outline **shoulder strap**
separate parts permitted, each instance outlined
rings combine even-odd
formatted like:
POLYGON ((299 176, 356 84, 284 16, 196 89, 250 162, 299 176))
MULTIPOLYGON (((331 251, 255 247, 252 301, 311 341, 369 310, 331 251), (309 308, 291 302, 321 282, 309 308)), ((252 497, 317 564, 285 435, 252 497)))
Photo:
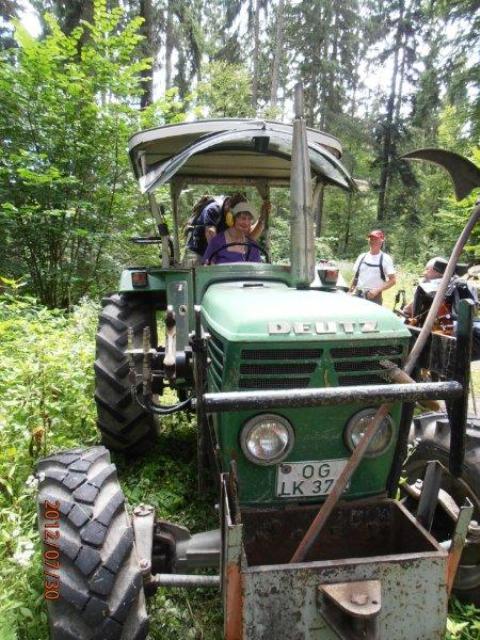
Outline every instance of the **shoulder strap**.
POLYGON ((357 268, 357 270, 354 277, 354 282, 356 283, 358 280, 360 269, 360 268, 364 261, 367 254, 365 253, 361 255, 361 258, 357 268))
POLYGON ((379 265, 380 275, 382 279, 382 280, 386 282, 386 278, 385 273, 383 267, 383 262, 384 254, 381 250, 380 254, 380 258, 379 265))

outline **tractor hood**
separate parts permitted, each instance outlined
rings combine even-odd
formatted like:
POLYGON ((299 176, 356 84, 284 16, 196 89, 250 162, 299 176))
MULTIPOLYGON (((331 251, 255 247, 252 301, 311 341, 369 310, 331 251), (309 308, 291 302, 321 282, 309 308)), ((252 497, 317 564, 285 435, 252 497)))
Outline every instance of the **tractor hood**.
MULTIPOLYGON (((198 181, 209 182, 216 179, 227 179, 231 182, 264 179, 274 184, 289 185, 293 135, 293 126, 277 122, 249 120, 212 120, 162 127, 135 134, 129 141, 129 150, 133 168, 142 192, 151 192, 157 187, 169 181, 174 177, 184 178, 187 182, 198 181)), ((355 183, 339 159, 341 155, 341 145, 335 137, 309 128, 307 132, 308 148, 312 177, 348 190, 356 188, 355 183)))
POLYGON ((212 284, 207 290, 202 301, 202 312, 204 321, 208 328, 227 340, 235 342, 249 342, 270 340, 291 341, 334 340, 371 339, 377 337, 408 338, 410 333, 402 321, 390 311, 368 301, 351 296, 341 291, 329 292, 294 289, 282 283, 249 281, 212 284))

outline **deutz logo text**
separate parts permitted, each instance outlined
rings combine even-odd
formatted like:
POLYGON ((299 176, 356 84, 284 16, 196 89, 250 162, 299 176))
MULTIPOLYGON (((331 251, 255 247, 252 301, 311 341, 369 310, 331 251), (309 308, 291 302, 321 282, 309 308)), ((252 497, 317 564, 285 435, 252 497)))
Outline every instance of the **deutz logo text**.
POLYGON ((285 321, 269 322, 268 329, 269 334, 288 334, 292 332, 298 335, 311 334, 334 334, 339 332, 350 333, 358 332, 367 333, 373 333, 378 331, 377 325, 376 321, 369 320, 358 322, 342 321, 338 322, 332 321, 306 322, 296 322, 292 323, 285 321))

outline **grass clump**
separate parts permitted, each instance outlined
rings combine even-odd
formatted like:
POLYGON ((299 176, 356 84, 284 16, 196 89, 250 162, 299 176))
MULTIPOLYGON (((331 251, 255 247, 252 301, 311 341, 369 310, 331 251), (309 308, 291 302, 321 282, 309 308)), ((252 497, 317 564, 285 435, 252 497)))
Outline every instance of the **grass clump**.
POLYGON ((34 466, 38 458, 56 449, 69 448, 82 442, 88 445, 96 441, 93 395, 93 379, 94 335, 97 311, 97 305, 85 301, 69 314, 40 307, 33 299, 4 295, 0 297, 0 571, 0 639, 43 640, 48 638, 46 611, 44 605, 41 554, 36 526, 34 466))

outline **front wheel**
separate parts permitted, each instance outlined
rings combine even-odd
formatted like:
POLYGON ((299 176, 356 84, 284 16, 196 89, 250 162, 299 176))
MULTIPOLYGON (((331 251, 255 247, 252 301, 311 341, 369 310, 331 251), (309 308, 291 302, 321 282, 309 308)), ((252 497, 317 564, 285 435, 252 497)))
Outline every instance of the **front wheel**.
POLYGON ((118 482, 115 465, 110 464, 110 455, 104 447, 93 447, 85 450, 77 449, 54 454, 39 462, 37 469, 39 481, 38 508, 38 521, 40 536, 44 546, 43 557, 44 580, 51 640, 144 640, 147 636, 148 626, 142 577, 134 543, 133 532, 124 504, 124 497, 118 482))
MULTIPOLYGON (((405 465, 407 480, 411 485, 418 479, 423 479, 428 461, 437 460, 448 469, 450 437, 450 425, 446 414, 428 413, 415 418, 408 441, 414 448, 405 465)), ((480 420, 469 418, 467 428, 465 447, 465 456, 461 478, 458 479, 449 474, 444 474, 441 487, 451 495, 458 506, 463 505, 467 497, 471 500, 474 506, 473 520, 480 521, 480 420)), ((480 541, 467 539, 454 584, 454 593, 462 601, 480 606, 480 541)), ((432 533, 438 540, 445 539, 448 535, 449 524, 439 507, 436 512, 432 529, 432 533)))
POLYGON ((137 455, 149 450, 156 436, 156 427, 154 417, 137 404, 131 394, 128 376, 129 368, 126 353, 129 326, 133 329, 134 348, 141 348, 144 328, 149 327, 152 339, 156 342, 156 327, 154 306, 148 298, 140 295, 127 296, 123 294, 114 294, 104 299, 96 339, 96 358, 94 367, 96 380, 95 398, 97 407, 98 425, 103 444, 111 450, 137 455))

